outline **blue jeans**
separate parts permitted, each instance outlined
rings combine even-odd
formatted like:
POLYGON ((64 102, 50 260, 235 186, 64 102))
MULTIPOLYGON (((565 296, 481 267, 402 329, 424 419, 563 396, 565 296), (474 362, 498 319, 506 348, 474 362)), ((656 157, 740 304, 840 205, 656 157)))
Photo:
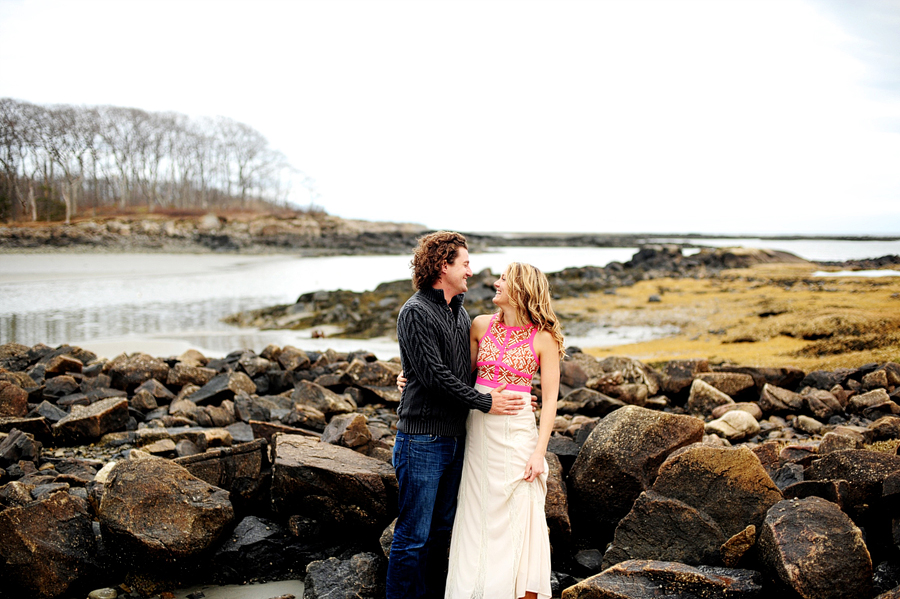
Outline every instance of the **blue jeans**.
POLYGON ((413 435, 397 432, 393 453, 393 462, 398 481, 399 495, 399 515, 395 526, 387 573, 387 599, 434 597, 443 598, 446 576, 448 543, 456 510, 456 502, 462 471, 465 436, 451 437, 432 435, 413 435))

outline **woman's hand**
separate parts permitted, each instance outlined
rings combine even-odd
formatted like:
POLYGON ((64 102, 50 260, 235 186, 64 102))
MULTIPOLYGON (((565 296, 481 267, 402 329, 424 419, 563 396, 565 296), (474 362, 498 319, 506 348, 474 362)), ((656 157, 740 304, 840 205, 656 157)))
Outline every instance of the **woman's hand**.
POLYGON ((403 390, 406 386, 407 380, 403 375, 403 371, 401 370, 397 377, 396 384, 397 388, 402 394, 403 390))
POLYGON ((523 479, 527 482, 532 482, 544 472, 545 460, 544 454, 537 452, 535 452, 527 462, 523 479))

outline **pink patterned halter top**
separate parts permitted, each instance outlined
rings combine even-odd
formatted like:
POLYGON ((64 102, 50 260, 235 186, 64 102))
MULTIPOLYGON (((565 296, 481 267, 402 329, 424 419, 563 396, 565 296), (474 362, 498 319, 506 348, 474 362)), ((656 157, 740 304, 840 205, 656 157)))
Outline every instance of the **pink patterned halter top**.
POLYGON ((495 388, 506 382, 508 391, 531 392, 531 379, 540 365, 533 344, 537 329, 534 325, 523 327, 510 327, 499 321, 497 313, 491 319, 487 332, 479 341, 479 345, 476 364, 477 368, 476 383, 495 388))

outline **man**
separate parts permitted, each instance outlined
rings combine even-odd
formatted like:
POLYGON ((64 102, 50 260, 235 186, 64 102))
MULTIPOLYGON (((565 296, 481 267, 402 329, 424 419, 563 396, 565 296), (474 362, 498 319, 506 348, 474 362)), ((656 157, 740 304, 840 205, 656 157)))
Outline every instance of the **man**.
POLYGON ((475 392, 472 383, 469 331, 470 318, 462 306, 468 278, 472 276, 465 236, 452 232, 436 232, 420 238, 412 263, 414 285, 418 291, 408 300, 399 313, 397 329, 403 370, 407 381, 398 410, 399 417, 393 457, 399 488, 399 515, 395 527, 387 575, 387 598, 443 597, 448 542, 456 507, 456 499, 462 470, 466 419, 470 408, 496 414, 515 414, 527 404, 520 396, 504 391, 505 384, 488 394, 475 392))

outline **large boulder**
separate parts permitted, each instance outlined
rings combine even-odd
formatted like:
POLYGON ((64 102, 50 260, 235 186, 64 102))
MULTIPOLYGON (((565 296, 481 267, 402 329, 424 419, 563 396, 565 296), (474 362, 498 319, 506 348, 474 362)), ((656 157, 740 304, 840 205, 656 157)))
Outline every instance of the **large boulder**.
POLYGON ((157 563, 176 563, 182 560, 198 557, 215 545, 232 524, 234 513, 227 491, 211 485, 195 477, 183 467, 161 458, 148 458, 117 463, 109 474, 99 508, 99 518, 104 541, 110 550, 132 564, 139 564, 146 560, 157 563))
POLYGON ((574 530, 601 546, 612 534, 619 520, 626 515, 641 492, 649 489, 655 480, 659 466, 673 451, 703 439, 704 421, 688 416, 668 414, 634 406, 627 406, 611 413, 599 422, 585 442, 569 473, 570 507, 574 530))
POLYGON ((273 509, 280 515, 298 514, 316 520, 326 526, 346 530, 362 527, 380 532, 397 514, 397 480, 393 467, 383 461, 363 455, 350 449, 321 442, 317 439, 298 435, 277 435, 272 438, 273 469, 272 494, 273 509))
POLYGON ((649 491, 641 494, 631 510, 618 524, 612 544, 603 557, 603 569, 633 559, 671 561, 694 565, 716 565, 720 560, 720 548, 728 538, 710 516, 680 501, 649 491))
POLYGON ((873 570, 871 558, 860 530, 836 505, 818 497, 784 500, 774 505, 765 518, 758 544, 761 561, 803 599, 853 599, 870 596, 873 570))
POLYGON ((706 566, 695 567, 675 562, 640 560, 630 560, 618 564, 563 591, 561 599, 697 599, 755 599, 761 596, 763 579, 761 574, 755 571, 706 566))
POLYGON ((737 534, 751 524, 759 528, 769 508, 782 499, 782 495, 754 453, 745 446, 737 449, 713 447, 698 444, 687 448, 670 457, 660 466, 657 478, 652 487, 653 492, 679 500, 709 515, 721 528, 727 538, 737 534))
POLYGON ((230 491, 230 500, 237 505, 245 505, 258 499, 268 482, 264 475, 264 470, 268 467, 267 444, 266 439, 256 439, 250 442, 178 458, 172 461, 186 469, 194 476, 216 487, 230 491))
POLYGON ((63 595, 81 578, 82 582, 97 574, 97 549, 87 502, 66 492, 55 492, 45 499, 0 511, 0 556, 3 560, 3 592, 18 590, 16 596, 49 598, 63 595))
POLYGON ((71 444, 90 442, 98 439, 107 433, 119 430, 125 427, 129 417, 128 409, 129 401, 123 398, 108 398, 86 406, 74 405, 71 412, 52 426, 54 437, 62 443, 71 444))

